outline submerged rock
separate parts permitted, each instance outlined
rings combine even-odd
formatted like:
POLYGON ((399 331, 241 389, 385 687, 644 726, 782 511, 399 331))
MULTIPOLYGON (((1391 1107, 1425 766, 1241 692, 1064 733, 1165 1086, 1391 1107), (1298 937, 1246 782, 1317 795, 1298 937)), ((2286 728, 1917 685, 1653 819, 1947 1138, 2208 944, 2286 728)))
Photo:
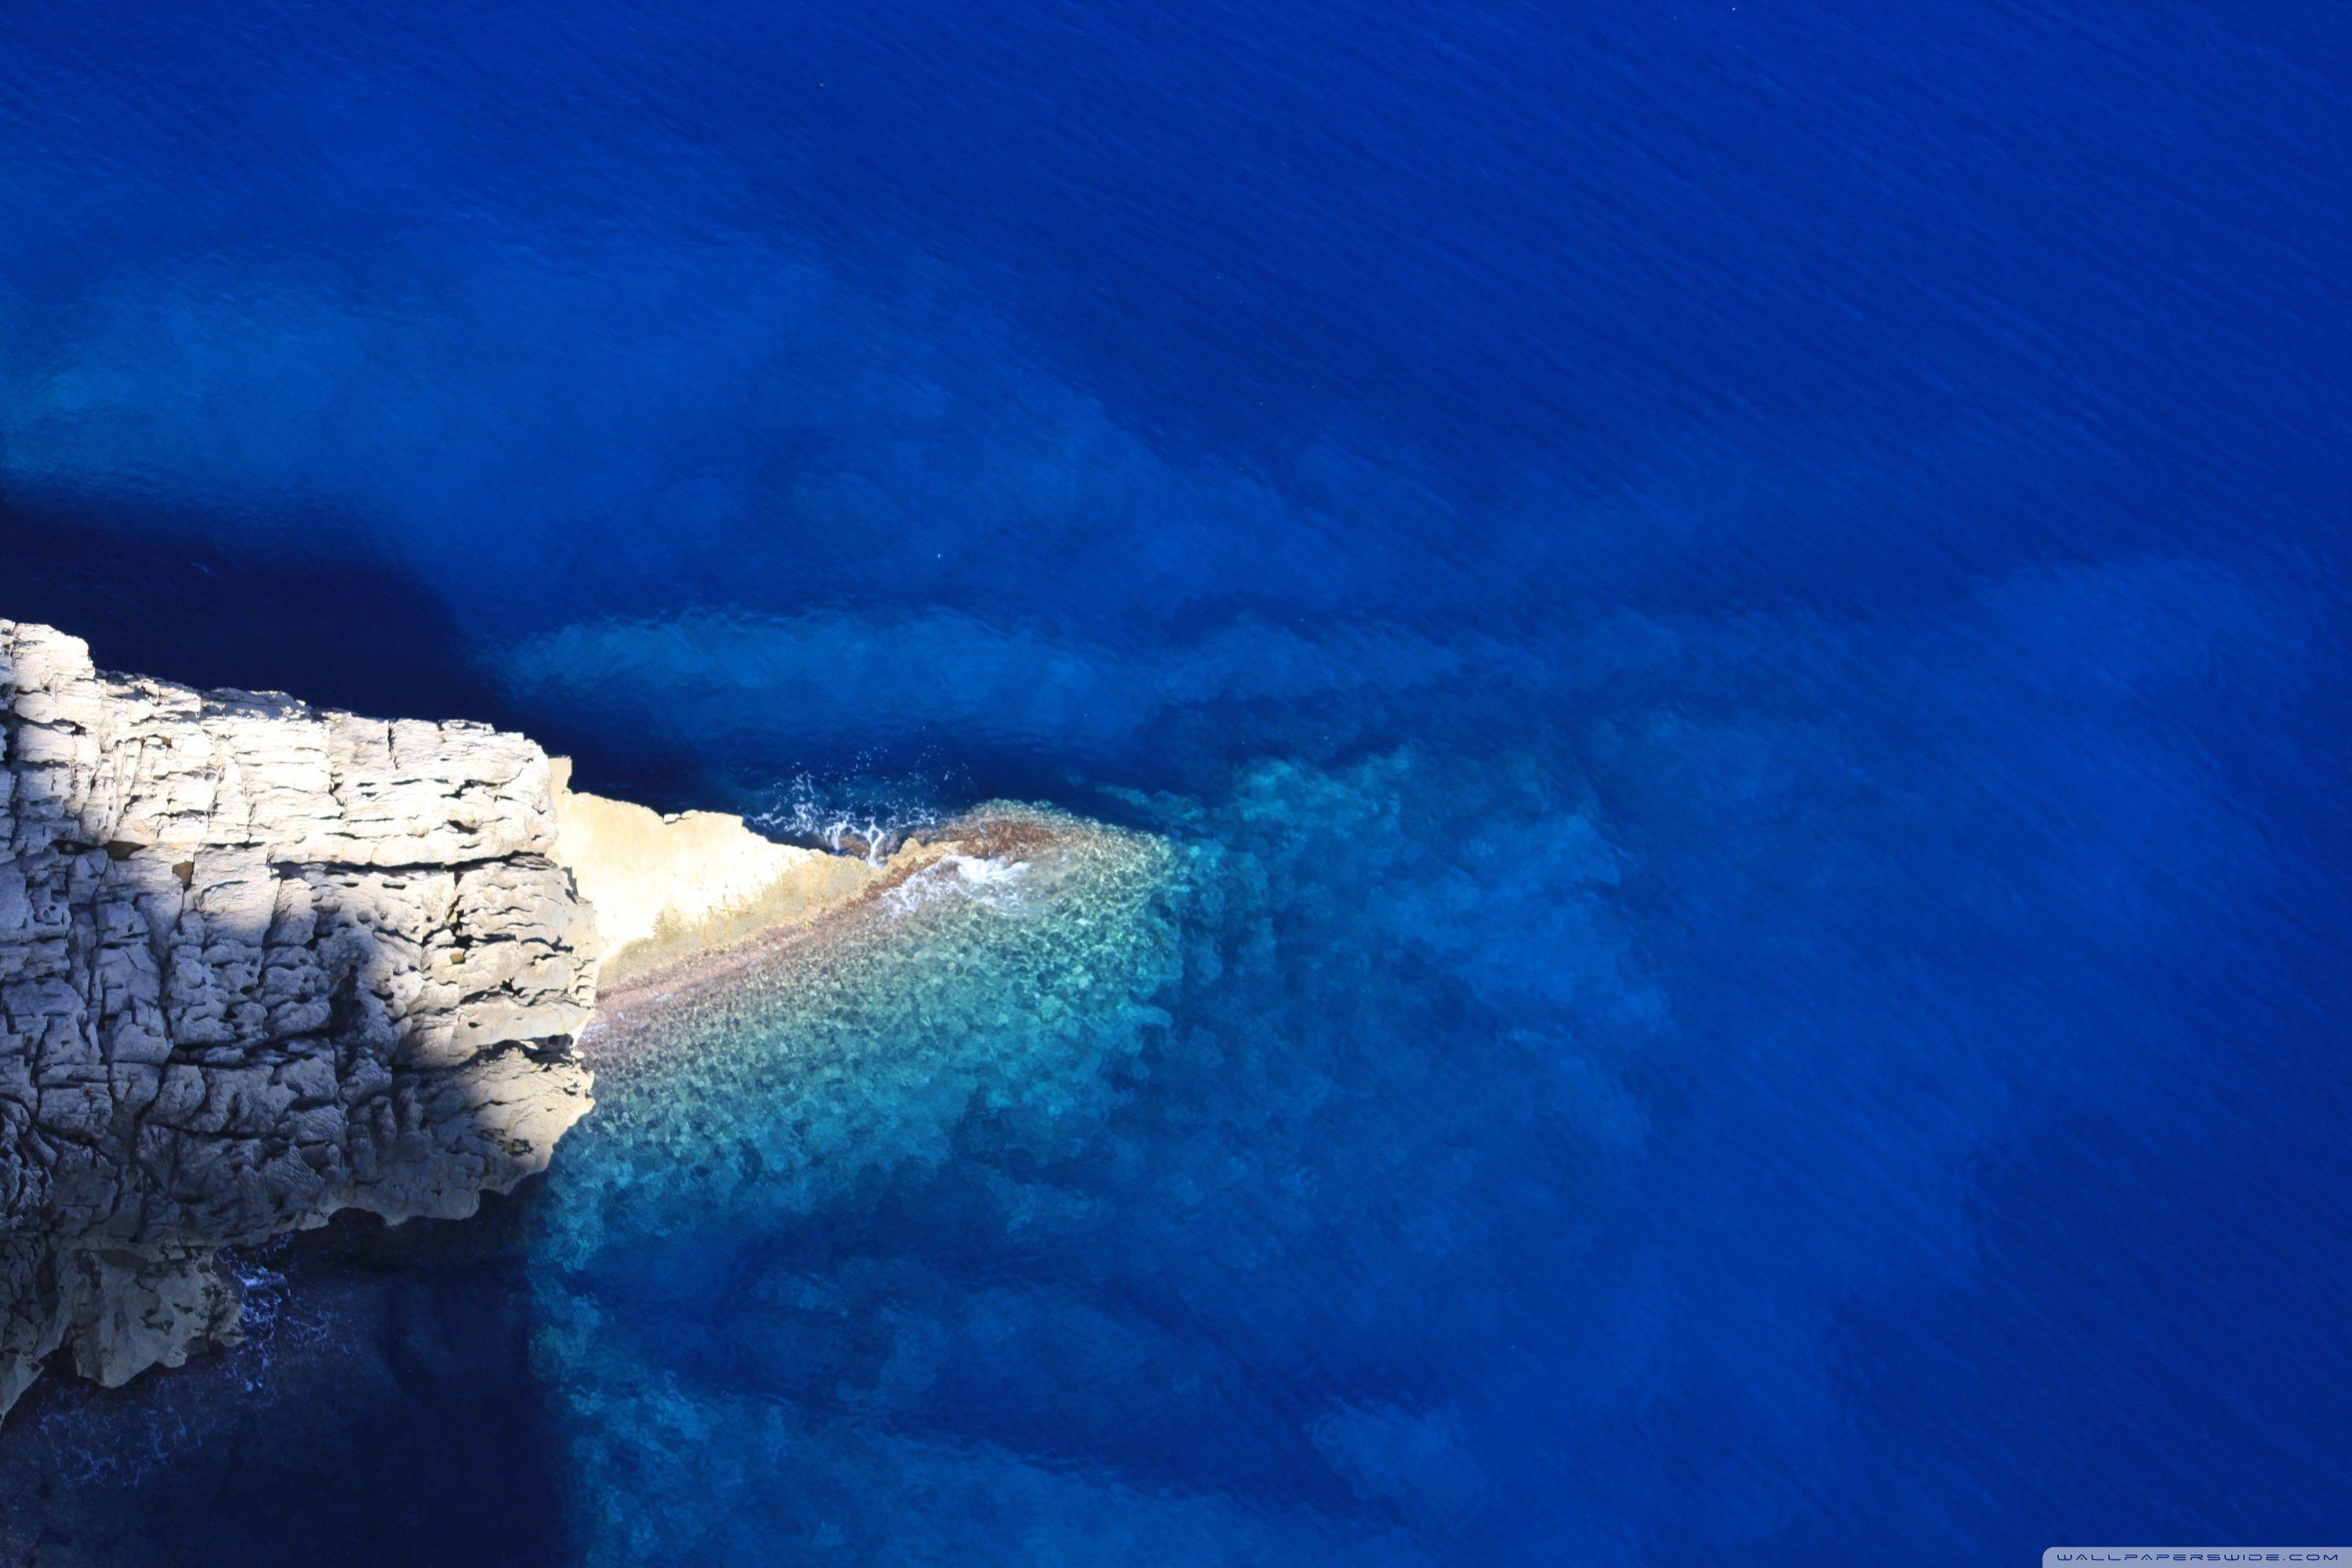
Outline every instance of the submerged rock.
POLYGON ((460 1216, 546 1165, 557 1139, 589 1109, 591 1081, 572 1043, 591 1015, 601 942, 570 871, 558 859, 550 758, 529 740, 471 723, 389 722, 314 709, 279 694, 209 692, 94 670, 86 644, 48 628, 0 621, 0 1412, 62 1347, 77 1371, 111 1385, 237 1332, 239 1289, 214 1255, 355 1208, 386 1217, 460 1216))

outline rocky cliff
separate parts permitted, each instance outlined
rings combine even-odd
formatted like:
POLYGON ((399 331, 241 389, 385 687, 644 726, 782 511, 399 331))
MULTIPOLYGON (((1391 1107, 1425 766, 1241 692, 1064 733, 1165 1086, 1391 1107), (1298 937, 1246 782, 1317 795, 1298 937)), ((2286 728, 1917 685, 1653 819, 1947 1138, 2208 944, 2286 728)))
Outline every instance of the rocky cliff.
POLYGON ((0 620, 0 1411, 61 1347, 80 1373, 112 1384, 236 1331, 240 1290, 215 1254, 359 1207, 392 1218, 461 1215, 546 1164, 557 1138, 590 1107, 590 1080, 572 1043, 591 1014, 600 942, 570 870, 558 861, 549 758, 528 740, 473 724, 372 721, 268 694, 202 691, 94 670, 85 644, 52 630, 0 620))

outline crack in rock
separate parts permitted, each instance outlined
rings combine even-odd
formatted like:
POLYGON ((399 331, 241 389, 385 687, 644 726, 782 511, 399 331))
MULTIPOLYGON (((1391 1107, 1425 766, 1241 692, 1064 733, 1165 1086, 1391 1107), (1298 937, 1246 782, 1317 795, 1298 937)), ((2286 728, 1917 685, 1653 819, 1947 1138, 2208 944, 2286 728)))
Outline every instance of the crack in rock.
POLYGON ((592 1013, 600 941, 571 871, 557 861, 550 759, 529 740, 478 724, 366 720, 273 693, 205 691, 94 670, 86 644, 47 628, 0 620, 0 1413, 61 1349, 79 1373, 110 1385, 236 1335, 241 1286, 216 1255, 359 1207, 388 1218, 460 1216, 546 1165, 557 1139, 591 1107, 591 1079, 573 1046, 592 1013))

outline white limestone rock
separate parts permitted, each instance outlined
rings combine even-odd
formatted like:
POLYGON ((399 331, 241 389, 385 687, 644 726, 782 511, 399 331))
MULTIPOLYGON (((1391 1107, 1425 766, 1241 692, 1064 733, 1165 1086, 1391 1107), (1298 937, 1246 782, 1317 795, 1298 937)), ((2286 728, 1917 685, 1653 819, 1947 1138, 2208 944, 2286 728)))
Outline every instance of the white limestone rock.
POLYGON ((476 724, 372 721, 269 694, 197 690, 94 670, 86 644, 51 629, 0 620, 0 1412, 61 1346, 83 1373, 112 1384, 236 1333, 237 1289, 213 1255, 357 1207, 393 1218, 461 1215, 546 1165, 556 1140, 590 1107, 590 1080, 572 1047, 593 1007, 599 940, 570 872, 556 861, 549 759, 528 740, 476 724))

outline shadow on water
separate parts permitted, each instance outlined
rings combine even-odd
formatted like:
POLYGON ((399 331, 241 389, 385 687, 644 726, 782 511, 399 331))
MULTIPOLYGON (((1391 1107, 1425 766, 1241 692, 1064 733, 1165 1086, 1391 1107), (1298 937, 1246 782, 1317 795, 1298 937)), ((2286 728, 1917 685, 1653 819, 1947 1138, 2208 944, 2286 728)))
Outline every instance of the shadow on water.
POLYGON ((389 1226, 355 1213, 240 1262, 249 1282, 248 1343, 109 1392, 56 1375, 40 1383, 0 1428, 0 1554, 47 1549, 30 1562, 147 1564, 472 1562, 535 1566, 570 1560, 562 1439, 529 1361, 532 1322, 516 1255, 530 1200, 490 1198, 473 1220, 389 1226))
POLYGON ((581 719, 521 708, 507 700, 472 658, 465 631, 430 583, 367 547, 362 524, 321 508, 303 519, 313 550, 267 553, 215 542, 241 536, 236 518, 203 508, 141 497, 73 494, 15 483, 0 470, 0 616, 52 625, 87 640, 100 668, 135 672, 196 687, 288 691, 310 703, 377 716, 474 720, 528 733, 552 752, 572 756, 583 785, 667 805, 687 805, 696 764, 682 749, 640 732, 618 739, 581 719))
POLYGON ((0 615, 57 626, 89 641, 101 668, 146 673, 195 686, 287 690, 314 703, 367 713, 429 715, 497 721, 501 716, 494 689, 467 668, 453 617, 426 585, 362 550, 334 547, 357 532, 349 523, 320 514, 310 531, 320 545, 309 555, 243 560, 206 537, 235 537, 236 530, 193 508, 34 492, 12 484, 0 490, 0 547, 10 565, 0 615))

